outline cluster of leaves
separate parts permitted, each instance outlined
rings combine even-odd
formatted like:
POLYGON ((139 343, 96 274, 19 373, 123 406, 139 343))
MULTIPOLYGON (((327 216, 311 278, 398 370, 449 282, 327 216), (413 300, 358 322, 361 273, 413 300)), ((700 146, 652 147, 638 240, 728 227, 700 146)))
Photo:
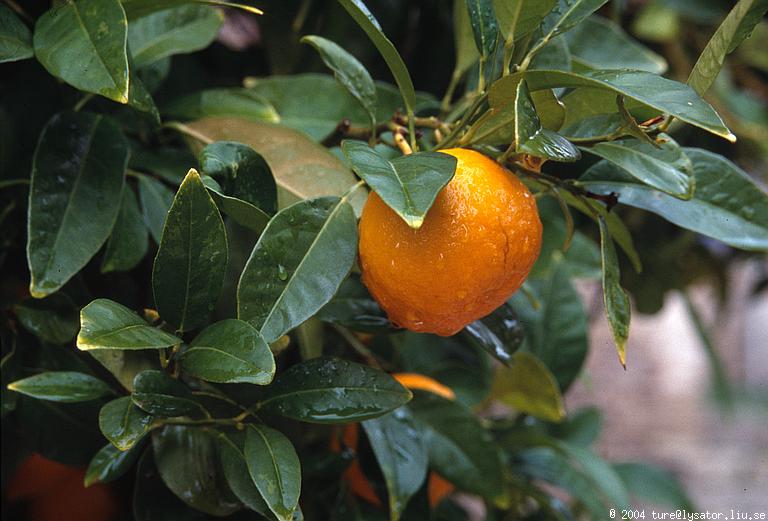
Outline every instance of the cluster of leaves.
MULTIPOLYGON (((465 512, 448 500, 429 513, 427 469, 486 502, 488 519, 604 517, 609 508, 628 507, 631 494, 679 508, 689 505, 676 483, 658 469, 635 463, 609 464, 590 450, 600 430, 599 412, 588 410, 565 417, 562 395, 577 378, 587 352, 587 313, 572 283, 574 278, 601 279, 607 316, 623 364, 631 314, 615 243, 637 272, 642 264, 629 229, 612 206, 617 203, 653 213, 673 224, 744 250, 768 250, 768 197, 742 170, 725 158, 705 150, 680 146, 669 134, 679 121, 731 141, 735 137, 702 96, 713 83, 727 54, 749 35, 767 8, 764 0, 740 0, 710 40, 685 84, 662 77, 666 61, 628 36, 618 24, 595 14, 607 0, 455 0, 453 14, 457 60, 443 101, 416 91, 403 59, 362 0, 337 1, 379 52, 398 87, 374 81, 363 64, 337 44, 316 34, 303 37, 336 77, 314 74, 244 79, 244 87, 194 90, 155 102, 170 81, 171 58, 208 47, 222 24, 224 14, 209 1, 73 0, 44 11, 36 18, 0 4, 3 35, 0 61, 18 61, 41 78, 40 66, 62 83, 40 82, 58 92, 34 147, 8 139, 11 160, 1 165, 3 262, 12 267, 19 243, 26 244, 27 262, 19 273, 10 268, 3 279, 2 426, 20 437, 25 448, 71 464, 89 463, 85 485, 135 476, 133 515, 136 520, 233 516, 245 519, 465 519, 465 512), (435 150, 452 146, 474 147, 517 172, 537 195, 544 228, 543 251, 523 292, 451 339, 395 331, 356 275, 357 220, 368 189, 373 190, 414 229, 420 227, 438 193, 452 179, 456 160, 435 150), (355 457, 389 513, 355 499, 342 476, 355 457), (388 372, 423 373, 455 390, 456 401, 403 387, 388 372), (331 449, 342 432, 332 424, 361 422, 365 435, 357 448, 331 449), (567 175, 540 171, 544 163, 576 163, 567 175), (567 504, 547 492, 544 482, 564 490, 571 499, 567 504), (505 405, 510 414, 486 413, 491 402, 505 405), (571 208, 586 217, 579 231, 571 208)), ((17 116, 18 134, 36 125, 17 116)), ((21 88, 11 82, 7 92, 22 97, 21 88)))

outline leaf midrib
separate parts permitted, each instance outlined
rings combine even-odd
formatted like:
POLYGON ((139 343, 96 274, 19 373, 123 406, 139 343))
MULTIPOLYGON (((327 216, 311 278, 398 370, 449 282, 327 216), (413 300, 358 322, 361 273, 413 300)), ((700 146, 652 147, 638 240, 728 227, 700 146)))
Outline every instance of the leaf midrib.
POLYGON ((307 389, 300 389, 280 394, 276 394, 257 403, 257 408, 261 408, 274 401, 298 395, 305 395, 315 393, 326 393, 340 390, 357 392, 378 393, 389 394, 401 396, 407 396, 407 392, 405 393, 400 391, 387 389, 375 389, 367 387, 351 386, 335 386, 333 387, 326 387, 307 389))

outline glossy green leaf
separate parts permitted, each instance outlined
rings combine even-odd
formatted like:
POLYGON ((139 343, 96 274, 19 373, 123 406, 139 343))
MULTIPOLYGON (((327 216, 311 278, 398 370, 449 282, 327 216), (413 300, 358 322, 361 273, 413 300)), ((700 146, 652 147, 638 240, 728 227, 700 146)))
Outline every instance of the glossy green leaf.
POLYGON ((689 199, 693 196, 695 185, 692 173, 693 168, 691 161, 680 146, 668 136, 661 134, 656 141, 658 146, 635 139, 628 139, 602 142, 584 149, 607 160, 641 181, 650 186, 681 199, 689 199))
POLYGON ((298 456, 290 440, 278 431, 264 425, 252 424, 247 427, 244 449, 244 455, 249 473, 253 482, 270 509, 280 521, 290 521, 297 507, 301 488, 301 468, 298 456))
POLYGON ((33 37, 35 54, 39 62, 53 75, 80 90, 102 95, 120 103, 127 103, 129 92, 129 69, 127 53, 127 22, 125 13, 119 0, 80 0, 60 4, 46 12, 37 20, 33 37))
POLYGON ((301 39, 301 43, 308 43, 317 50, 326 66, 332 70, 337 81, 346 88, 353 97, 359 101, 371 117, 371 125, 375 127, 377 98, 376 87, 372 78, 363 64, 337 44, 320 36, 306 36, 301 39))
POLYGON ((33 57, 34 53, 32 45, 32 34, 30 30, 17 16, 10 8, 5 5, 0 5, 0 63, 11 62, 25 59, 33 57))
POLYGON ((99 414, 99 427, 103 435, 120 451, 127 451, 148 433, 153 418, 132 403, 131 397, 126 396, 111 401, 102 407, 99 414))
POLYGON ((568 42, 572 58, 578 65, 591 69, 622 69, 626 68, 646 71, 657 74, 663 74, 668 68, 666 59, 640 44, 627 34, 619 25, 605 18, 597 16, 591 16, 576 26, 564 36, 568 42))
POLYGON ((524 330, 514 311, 511 306, 505 303, 489 315, 466 326, 464 332, 474 343, 489 353, 504 364, 509 364, 514 354, 521 345, 524 339, 524 330))
MULTIPOLYGON (((190 124, 190 127, 214 141, 232 140, 249 145, 263 157, 270 167, 278 186, 278 208, 284 208, 298 201, 328 195, 343 195, 356 181, 354 174, 336 157, 325 148, 311 140, 301 133, 281 125, 245 121, 241 119, 225 118, 209 118, 190 124)), ((358 216, 365 200, 366 192, 363 188, 349 199, 358 216)), ((307 89, 313 89, 309 82, 307 89)))
POLYGON ((277 189, 275 181, 269 166, 263 157, 247 145, 230 141, 218 141, 203 148, 199 155, 199 160, 202 172, 218 180, 227 196, 233 197, 244 201, 260 209, 269 216, 277 212, 277 189))
POLYGON ((23 327, 44 341, 56 344, 65 344, 74 338, 79 328, 79 319, 77 309, 71 299, 63 293, 56 293, 44 299, 27 299, 14 306, 13 309, 19 321, 23 327))
POLYGON ((357 228, 353 208, 342 198, 326 197, 299 202, 279 212, 270 222, 254 248, 240 278, 237 294, 238 318, 249 322, 258 328, 266 341, 271 343, 312 316, 331 299, 351 269, 357 255, 357 228))
POLYGON ((430 466, 442 476, 462 490, 481 495, 491 500, 498 500, 504 495, 504 481, 499 449, 490 434, 480 423, 470 410, 461 405, 431 393, 417 391, 410 406, 417 421, 421 424, 425 443, 428 451, 430 466))
MULTIPOLYGON (((734 137, 711 106, 697 95, 695 91, 688 86, 644 71, 624 70, 610 71, 587 71, 579 74, 565 71, 545 70, 533 70, 523 73, 531 91, 560 87, 575 88, 590 87, 622 95, 627 99, 668 114, 673 115, 681 120, 732 141, 734 137)), ((516 87, 519 78, 514 74, 497 81, 492 88, 510 91, 516 87)))
MULTIPOLYGON (((181 149, 168 147, 148 147, 136 142, 132 142, 129 168, 140 172, 152 174, 176 187, 181 183, 188 170, 189 165, 195 164, 195 156, 186 148, 181 149)), ((170 207, 173 197, 173 192, 168 198, 166 210, 170 207)), ((162 221, 159 228, 162 233, 162 221)), ((137 176, 138 180, 145 176, 137 176)))
POLYGON ((82 309, 80 315, 81 328, 77 338, 77 347, 82 350, 111 349, 156 349, 173 346, 181 343, 181 339, 162 330, 151 326, 134 312, 122 305, 107 299, 96 299, 82 309))
POLYGON ((204 90, 178 98, 162 107, 162 112, 165 116, 187 120, 196 119, 213 116, 231 116, 256 121, 280 122, 280 117, 275 108, 269 101, 250 89, 238 88, 217 88, 204 90))
POLYGON ((524 80, 519 82, 515 99, 514 137, 517 151, 523 153, 558 161, 576 161, 582 156, 576 147, 567 140, 558 134, 543 128, 526 82, 524 80))
POLYGON ((412 115, 416 105, 416 95, 410 75, 406 66, 393 44, 384 34, 378 22, 361 0, 338 0, 339 2, 355 21, 365 32, 385 61, 394 77, 401 93, 408 113, 412 115))
POLYGON ((608 0, 558 0, 551 12, 543 19, 542 25, 542 29, 546 39, 551 39, 552 37, 565 32, 576 26, 605 4, 608 0))
POLYGON ((371 332, 392 332, 393 328, 387 316, 370 294, 358 277, 351 275, 342 284, 339 290, 330 302, 317 313, 316 318, 323 321, 344 326, 356 331, 371 332))
POLYGON ((360 421, 380 416, 408 402, 412 394, 389 375, 377 369, 344 360, 333 358, 314 358, 295 365, 276 377, 274 382, 268 387, 262 400, 257 404, 258 408, 297 420, 314 423, 340 423, 360 421))
POLYGON ((265 385, 271 382, 275 371, 275 362, 269 347, 256 329, 247 322, 234 319, 227 319, 208 326, 191 342, 189 348, 183 352, 180 362, 183 372, 207 381, 219 383, 247 383, 265 385))
POLYGON ((560 422, 565 416, 564 401, 556 380, 546 366, 532 354, 527 352, 517 352, 512 357, 512 365, 507 368, 500 368, 497 372, 492 393, 495 398, 517 411, 548 421, 560 422))
POLYGON ((110 372, 127 391, 132 391, 134 378, 140 372, 144 370, 156 368, 158 365, 158 356, 156 352, 137 350, 96 349, 88 351, 90 356, 100 363, 106 370, 110 372))
POLYGON ((173 202, 174 195, 172 191, 159 181, 151 177, 144 175, 138 175, 139 196, 141 203, 143 219, 145 224, 156 243, 160 243, 167 214, 173 202))
POLYGON ((44 129, 37 146, 33 162, 29 201, 27 256, 31 274, 30 291, 33 297, 40 298, 56 291, 83 267, 100 248, 107 239, 118 215, 120 195, 123 189, 125 168, 128 160, 128 144, 119 126, 104 116, 83 112, 62 112, 53 117, 44 129))
POLYGON ((121 0, 128 18, 130 21, 147 16, 158 11, 189 4, 202 4, 206 6, 216 6, 240 9, 251 14, 264 14, 261 10, 245 3, 233 2, 222 0, 121 0))
POLYGON ((156 306, 162 318, 182 331, 193 329, 205 324, 219 297, 226 273, 228 256, 226 231, 219 211, 195 170, 191 169, 182 183, 169 210, 152 273, 152 283, 156 306))
POLYGON ((597 407, 586 407, 568 415, 565 421, 555 426, 551 426, 551 431, 560 439, 564 441, 568 444, 587 448, 595 444, 601 433, 604 421, 602 413, 597 407))
POLYGON ((424 152, 398 157, 390 161, 381 156, 364 142, 351 140, 347 140, 342 143, 342 149, 353 169, 381 198, 391 208, 412 228, 417 229, 422 225, 426 215, 439 193, 453 177, 457 163, 456 158, 439 152, 424 152))
POLYGON ((269 223, 270 215, 251 203, 241 199, 224 194, 224 190, 216 180, 204 174, 201 179, 220 211, 225 214, 239 224, 256 232, 261 233, 269 223))
POLYGON ((555 5, 557 0, 493 0, 496 16, 498 20, 498 25, 507 42, 515 42, 530 34, 538 28, 544 18, 552 9, 555 5))
POLYGON ((141 67, 172 55, 189 53, 206 48, 215 38, 224 19, 222 12, 209 6, 195 5, 182 5, 153 13, 131 22, 128 28, 128 41, 135 67, 141 67))
POLYGON ((128 105, 137 110, 146 113, 150 116, 154 124, 160 125, 160 114, 152 96, 135 70, 132 68, 129 77, 130 87, 128 97, 128 105))
POLYGON ((540 69, 547 70, 556 70, 571 71, 573 67, 572 58, 568 42, 562 34, 553 38, 537 52, 531 61, 528 70, 536 70, 540 69))
POLYGON ((98 483, 108 483, 120 478, 125 475, 138 459, 142 452, 142 448, 141 443, 126 451, 121 451, 109 442, 97 452, 91 460, 85 474, 84 483, 85 488, 98 483))
POLYGON ((219 454, 224 475, 231 490, 245 506, 265 517, 271 514, 270 509, 250 476, 246 462, 244 452, 246 433, 237 431, 230 432, 218 432, 218 438, 219 454))
POLYGON ((361 422, 385 480, 391 520, 398 520, 412 496, 417 493, 426 480, 428 464, 427 448, 421 432, 413 417, 412 413, 406 405, 384 416, 361 422))
POLYGON ((580 297, 571 283, 567 268, 561 263, 553 267, 548 279, 528 279, 527 286, 541 306, 535 310, 527 296, 519 292, 512 296, 511 303, 526 328, 526 347, 540 360, 546 365, 555 376, 562 391, 566 390, 579 373, 588 349, 587 328, 587 315, 580 297))
POLYGON ((614 469, 632 495, 644 501, 677 509, 684 509, 688 511, 695 511, 695 510, 682 485, 675 477, 666 471, 649 463, 629 462, 613 464, 614 469))
POLYGON ((741 249, 763 251, 768 249, 768 195, 754 183, 747 174, 722 156, 700 149, 686 148, 685 152, 692 161, 696 190, 692 199, 688 201, 680 201, 636 182, 630 175, 605 162, 598 163, 585 173, 582 179, 585 187, 598 193, 617 192, 621 203, 651 211, 677 225, 714 238, 741 249))
POLYGON ((603 274, 602 279, 604 308, 611 328, 621 364, 626 367, 626 345, 629 333, 630 314, 630 304, 628 296, 621 286, 618 259, 613 242, 604 219, 600 217, 599 222, 601 241, 601 253, 603 274))
POLYGON ((93 400, 112 394, 111 388, 104 382, 90 375, 78 372, 66 371, 48 371, 13 382, 8 385, 9 389, 34 398, 58 402, 79 402, 93 400))
POLYGON ((131 397, 133 403, 149 414, 162 417, 189 416, 199 415, 205 411, 199 404, 194 401, 191 390, 178 380, 173 378, 161 370, 144 370, 135 376, 133 383, 133 389, 131 397))
POLYGON ((163 482, 177 497, 195 509, 217 517, 229 516, 240 508, 240 504, 227 487, 219 459, 215 437, 204 429, 181 426, 167 426, 154 433, 152 438, 155 462, 163 482))
POLYGON ((498 28, 492 0, 465 0, 474 37, 476 46, 479 52, 482 57, 487 57, 494 51, 498 37, 498 28))
POLYGON ((127 271, 135 267, 146 255, 148 248, 148 233, 136 197, 132 189, 125 187, 123 191, 120 209, 113 229, 107 244, 101 266, 102 273, 117 271, 127 271))
POLYGON ((699 57, 690 74, 687 83, 697 92, 702 95, 707 92, 722 68, 726 55, 734 50, 745 39, 749 36, 757 23, 761 20, 768 9, 768 0, 739 0, 711 38, 699 57))

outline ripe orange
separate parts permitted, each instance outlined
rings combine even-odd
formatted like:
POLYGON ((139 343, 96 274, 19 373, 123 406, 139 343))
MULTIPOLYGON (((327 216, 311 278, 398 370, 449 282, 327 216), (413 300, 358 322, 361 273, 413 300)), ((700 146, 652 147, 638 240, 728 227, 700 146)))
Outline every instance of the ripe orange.
MULTIPOLYGON (((358 459, 354 459, 342 476, 348 483, 352 493, 371 504, 383 508, 382 503, 362 469, 358 459)), ((452 389, 427 376, 415 373, 397 373, 391 375, 407 388, 425 390, 439 395, 451 400, 455 400, 455 394, 452 389)), ((433 508, 443 499, 454 491, 456 487, 432 470, 428 477, 428 493, 429 503, 433 508)), ((342 435, 344 446, 356 451, 358 444, 359 427, 356 422, 345 426, 342 435)), ((337 435, 331 439, 331 451, 340 452, 342 447, 337 435)))
POLYGON ((534 197, 516 176, 481 153, 465 149, 442 150, 458 159, 455 176, 439 194, 419 229, 411 229, 376 193, 371 193, 364 207, 360 221, 360 260, 363 282, 394 323, 410 330, 447 336, 457 333, 467 324, 489 314, 508 299, 523 283, 540 252, 542 228, 534 197))

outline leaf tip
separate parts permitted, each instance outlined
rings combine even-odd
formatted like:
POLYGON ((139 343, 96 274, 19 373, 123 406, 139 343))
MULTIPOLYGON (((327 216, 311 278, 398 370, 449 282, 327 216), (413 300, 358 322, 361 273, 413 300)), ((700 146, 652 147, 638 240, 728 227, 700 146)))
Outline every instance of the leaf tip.
POLYGON ((417 230, 423 225, 424 221, 424 216, 403 216, 403 218, 410 228, 417 230))

